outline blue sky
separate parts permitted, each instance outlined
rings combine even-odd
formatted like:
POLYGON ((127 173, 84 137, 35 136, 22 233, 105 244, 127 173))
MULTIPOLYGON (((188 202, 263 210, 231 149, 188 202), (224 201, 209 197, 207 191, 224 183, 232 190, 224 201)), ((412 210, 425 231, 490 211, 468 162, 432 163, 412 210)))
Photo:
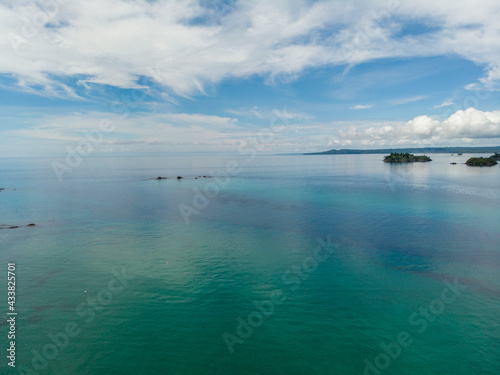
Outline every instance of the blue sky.
POLYGON ((212 2, 188 0, 184 1, 74 1, 58 0, 42 3, 28 0, 17 2, 0 0, 0 156, 41 156, 64 155, 68 149, 88 141, 88 133, 102 132, 102 137, 91 146, 94 153, 236 153, 239 144, 253 140, 277 122, 284 125, 282 130, 262 146, 262 153, 305 152, 341 148, 366 148, 415 146, 500 145, 500 26, 497 21, 500 14, 499 1, 422 1, 415 3, 396 1, 240 1, 212 2), (112 123, 112 130, 102 131, 101 121, 112 123))

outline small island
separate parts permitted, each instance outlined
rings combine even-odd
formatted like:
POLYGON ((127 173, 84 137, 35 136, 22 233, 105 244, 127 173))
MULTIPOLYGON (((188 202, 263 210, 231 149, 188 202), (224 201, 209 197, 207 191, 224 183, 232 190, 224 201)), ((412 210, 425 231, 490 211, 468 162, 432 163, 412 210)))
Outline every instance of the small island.
POLYGON ((383 161, 389 163, 402 163, 423 162, 429 162, 433 160, 428 157, 429 156, 424 155, 416 156, 412 154, 406 153, 397 153, 391 152, 391 154, 385 157, 383 161))
POLYGON ((469 166, 481 166, 479 167, 486 166, 492 166, 498 164, 496 160, 494 158, 490 157, 487 158, 483 157, 472 157, 467 160, 465 164, 469 166))
POLYGON ((499 159, 500 161, 500 153, 495 152, 492 156, 489 157, 491 158, 498 161, 499 159))

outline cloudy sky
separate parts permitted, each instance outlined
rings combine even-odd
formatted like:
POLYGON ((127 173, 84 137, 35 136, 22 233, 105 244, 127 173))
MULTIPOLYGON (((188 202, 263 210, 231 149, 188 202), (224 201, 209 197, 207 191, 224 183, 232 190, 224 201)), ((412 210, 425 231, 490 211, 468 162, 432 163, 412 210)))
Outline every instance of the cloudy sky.
POLYGON ((47 0, 0 0, 0 156, 61 155, 93 138, 95 153, 236 153, 242 142, 259 142, 259 136, 273 134, 262 143, 263 153, 320 151, 335 148, 360 148, 463 145, 500 145, 500 2, 496 0, 405 0, 263 1, 47 0))

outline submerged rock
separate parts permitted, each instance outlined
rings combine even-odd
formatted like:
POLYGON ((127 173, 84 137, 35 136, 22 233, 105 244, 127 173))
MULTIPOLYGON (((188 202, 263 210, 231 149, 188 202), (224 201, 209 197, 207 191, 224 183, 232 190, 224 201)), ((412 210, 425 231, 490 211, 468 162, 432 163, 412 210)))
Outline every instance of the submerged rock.
POLYGON ((197 179, 208 178, 212 178, 212 176, 203 175, 205 176, 200 175, 198 176, 191 176, 183 177, 185 176, 167 177, 160 176, 156 177, 147 179, 148 180, 155 180, 159 181, 160 180, 175 179, 179 180, 184 179, 197 179))
POLYGON ((23 225, 6 225, 4 224, 0 225, 0 229, 16 229, 24 227, 33 227, 37 225, 33 223, 29 223, 31 224, 23 225))

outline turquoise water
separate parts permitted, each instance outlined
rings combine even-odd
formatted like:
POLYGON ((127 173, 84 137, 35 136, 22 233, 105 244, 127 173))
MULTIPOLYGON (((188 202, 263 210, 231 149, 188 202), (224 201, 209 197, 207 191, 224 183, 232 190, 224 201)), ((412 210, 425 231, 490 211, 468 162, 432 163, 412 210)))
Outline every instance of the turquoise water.
MULTIPOLYGON (((0 195, 0 224, 37 226, 0 230, 0 266, 15 261, 17 282, 16 369, 9 368, 5 357, 0 364, 1 374, 220 374, 500 374, 500 167, 475 168, 449 162, 464 162, 468 156, 431 155, 434 162, 392 166, 381 162, 382 155, 286 156, 262 156, 252 159, 236 156, 88 157, 59 181, 50 164, 63 159, 38 158, 0 159, 0 195), (149 178, 180 175, 187 178, 157 181, 149 178), (178 206, 191 209, 187 223, 178 206), (202 179, 188 178, 201 175, 217 176, 225 173, 225 177, 202 179), (229 173, 227 163, 240 169, 229 173)), ((8 348, 6 319, 2 319, 2 351, 8 348)), ((6 301, 6 280, 0 290, 0 301, 6 301)))

